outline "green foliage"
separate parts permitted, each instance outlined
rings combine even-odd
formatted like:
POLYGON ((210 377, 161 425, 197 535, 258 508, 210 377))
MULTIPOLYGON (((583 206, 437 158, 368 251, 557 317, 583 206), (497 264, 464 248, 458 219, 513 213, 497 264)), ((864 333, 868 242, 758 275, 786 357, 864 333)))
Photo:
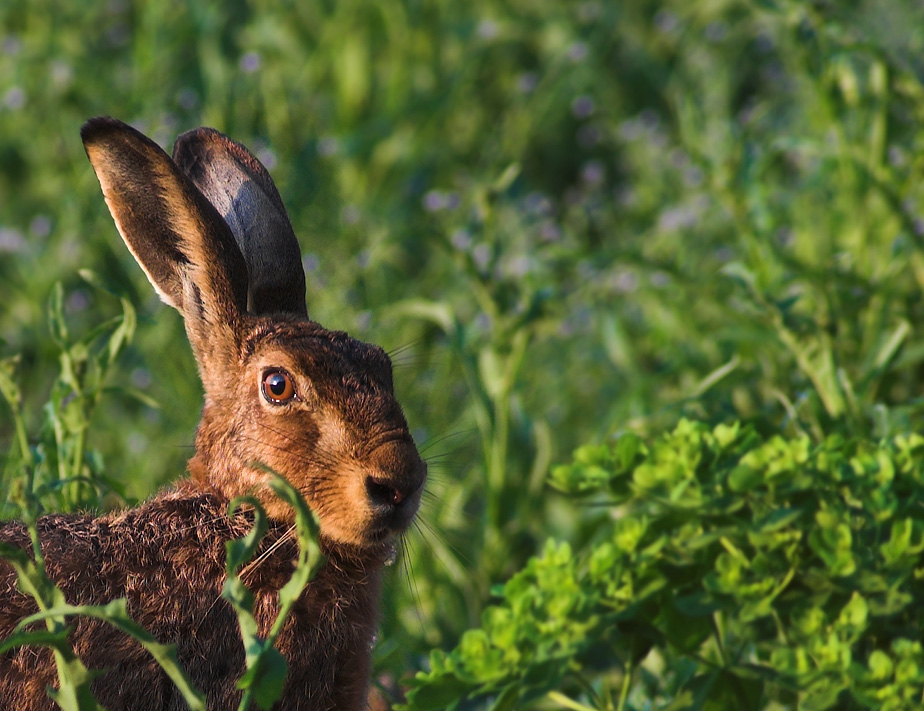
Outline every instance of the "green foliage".
MULTIPOLYGON (((430 648, 452 649, 480 619, 493 585, 522 570, 550 536, 571 542, 574 558, 585 560, 600 510, 546 494, 546 471, 580 444, 636 434, 647 442, 685 417, 708 423, 742 421, 813 450, 832 436, 876 443, 915 431, 924 405, 922 201, 924 100, 920 8, 908 0, 852 0, 843 2, 634 0, 489 0, 242 2, 92 0, 69 6, 50 0, 0 2, 0 356, 0 387, 16 414, 0 413, 0 442, 12 444, 0 477, 0 493, 22 485, 26 450, 40 468, 46 508, 105 507, 143 497, 183 472, 202 394, 180 319, 158 302, 116 235, 80 146, 77 129, 88 116, 107 113, 134 123, 167 146, 179 131, 206 123, 253 147, 274 174, 306 254, 309 314, 323 323, 384 346, 396 355, 396 388, 432 471, 418 531, 409 534, 403 558, 406 575, 387 587, 376 673, 391 680, 425 667, 430 648), (98 400, 91 414, 65 392, 57 401, 62 458, 46 404, 47 384, 59 377, 61 346, 37 323, 57 281, 69 333, 86 333, 111 304, 74 275, 88 266, 138 309, 139 333, 109 372, 107 382, 140 390, 146 401, 115 391, 98 400)), ((808 548, 851 578, 863 572, 843 529, 819 527, 808 548)), ((574 484, 592 493, 624 459, 586 466, 574 484)), ((655 487, 676 465, 653 463, 639 475, 655 487)), ((732 480, 746 495, 753 468, 743 466, 732 480)), ((624 537, 651 535, 628 527, 624 537)))
POLYGON ((571 699, 571 708, 620 709, 830 709, 918 709, 924 688, 924 649, 919 638, 924 540, 924 438, 904 435, 880 441, 832 436, 815 445, 805 438, 762 437, 751 427, 734 424, 714 427, 683 420, 675 430, 646 444, 635 435, 625 435, 613 445, 579 448, 572 464, 555 468, 551 483, 566 493, 583 496, 599 510, 592 534, 578 552, 566 543, 551 541, 497 592, 500 601, 484 610, 481 627, 465 633, 455 650, 431 654, 430 669, 414 678, 406 709, 523 708, 571 699))
MULTIPOLYGON (((79 337, 72 337, 64 313, 62 283, 54 285, 48 305, 47 322, 57 353, 60 370, 44 408, 36 444, 29 441, 22 390, 16 379, 19 356, 10 357, 0 361, 0 392, 11 410, 16 436, 0 482, 0 493, 6 493, 0 517, 10 517, 10 488, 25 487, 23 494, 47 511, 76 509, 97 506, 101 498, 121 486, 106 475, 98 453, 87 450, 87 439, 93 414, 104 395, 114 392, 130 395, 152 405, 149 398, 129 387, 113 388, 106 383, 107 375, 133 338, 136 324, 135 309, 125 297, 119 297, 122 314, 95 325, 79 337)), ((100 293, 110 292, 95 273, 83 269, 81 276, 85 283, 100 293)))
POLYGON ((318 540, 318 525, 316 519, 297 490, 283 478, 270 470, 266 470, 271 477, 269 484, 272 490, 295 510, 295 532, 299 547, 299 555, 292 577, 279 591, 279 611, 266 637, 259 636, 257 624, 252 614, 253 597, 238 575, 238 570, 253 558, 267 529, 265 513, 257 500, 251 497, 236 499, 229 504, 229 516, 233 516, 244 503, 253 508, 255 517, 254 527, 244 538, 226 543, 226 581, 221 595, 231 603, 237 615, 245 652, 246 670, 237 687, 244 690, 239 707, 239 711, 246 711, 251 708, 252 699, 260 709, 269 710, 281 694, 287 671, 287 664, 281 653, 273 646, 294 604, 306 586, 324 564, 326 559, 320 551, 318 540))

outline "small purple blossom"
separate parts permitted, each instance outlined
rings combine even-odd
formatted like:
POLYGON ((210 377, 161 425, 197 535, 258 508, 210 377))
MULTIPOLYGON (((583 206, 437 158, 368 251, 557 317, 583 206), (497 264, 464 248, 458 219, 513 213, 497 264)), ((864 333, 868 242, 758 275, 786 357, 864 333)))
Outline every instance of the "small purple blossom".
POLYGON ((187 111, 190 111, 196 108, 199 104, 199 98, 198 94, 194 89, 186 87, 180 90, 177 95, 177 102, 181 108, 187 111))
POLYGON ((698 222, 699 216, 699 211, 690 206, 682 205, 667 208, 661 212, 658 221, 658 227, 664 231, 677 231, 693 227, 698 222))
POLYGON ((538 191, 532 191, 524 199, 523 205, 525 210, 531 214, 547 217, 555 214, 555 207, 549 197, 538 191))
POLYGON ((619 136, 623 141, 628 143, 633 142, 639 138, 642 134, 643 126, 637 119, 627 119, 619 124, 618 129, 619 136))
POLYGON ((491 259, 491 246, 485 243, 477 244, 472 251, 472 258, 477 268, 482 271, 486 269, 491 259))
POLYGON ((319 258, 314 253, 303 256, 302 262, 303 268, 306 273, 311 273, 316 272, 320 266, 319 258))
POLYGON ((22 45, 21 39, 15 35, 6 35, 0 42, 0 51, 9 56, 15 56, 21 51, 22 45))
POLYGON ((479 22, 476 32, 479 38, 486 40, 494 39, 499 33, 499 27, 497 23, 490 19, 486 19, 479 22))
POLYGON ((584 42, 576 41, 569 46, 567 52, 567 56, 570 61, 577 63, 585 59, 589 52, 587 45, 584 42))
POLYGON ((460 251, 465 251, 472 245, 472 236, 466 229, 458 229, 451 235, 450 240, 451 243, 454 248, 460 251))
POLYGON ((659 31, 665 34, 670 34, 677 28, 678 24, 677 17, 671 12, 663 9, 658 11, 654 17, 654 25, 659 31))
POLYGON ((613 275, 611 282, 612 286, 615 292, 625 294, 635 292, 638 287, 638 279, 635 273, 628 269, 619 269, 613 275))
POLYGON ((38 214, 30 222, 28 230, 31 235, 41 239, 46 237, 50 234, 52 227, 52 221, 50 217, 43 214, 38 214))
POLYGON ((596 187, 600 185, 604 182, 606 175, 605 165, 600 160, 590 160, 581 168, 581 179, 587 186, 596 187))
POLYGON ((268 170, 273 170, 277 165, 277 158, 275 152, 269 147, 260 148, 256 153, 256 157, 264 166, 268 170))
POLYGON ((70 85, 73 79, 74 73, 73 67, 67 62, 62 60, 55 60, 51 63, 50 70, 50 75, 52 83, 58 88, 62 88, 70 85))
POLYGON ((659 127, 660 122, 660 118, 657 112, 651 108, 645 108, 639 115, 639 119, 644 127, 645 129, 653 131, 659 127))
POLYGON ((709 23, 706 27, 704 33, 706 39, 711 42, 718 43, 724 40, 727 34, 727 25, 722 21, 717 20, 709 23))
POLYGON ((772 36, 766 32, 761 31, 754 40, 755 47, 757 51, 763 54, 766 54, 770 52, 774 49, 775 44, 772 36))
POLYGON ((256 72, 261 68, 262 60, 260 54, 255 51, 247 51, 241 58, 239 62, 239 67, 244 73, 251 74, 256 72))
POLYGON ((134 387, 143 390, 150 386, 153 380, 152 376, 149 370, 140 367, 133 370, 130 375, 131 382, 134 387))
POLYGON ((672 278, 668 273, 661 271, 655 271, 649 276, 650 283, 656 288, 663 288, 667 286, 672 282, 672 278))
POLYGON ((540 228, 539 235, 541 242, 550 243, 558 242, 562 236, 562 231, 558 224, 550 220, 544 222, 540 228))
POLYGON ((355 318, 355 323, 357 331, 367 331, 370 327, 372 323, 372 312, 368 310, 365 310, 358 313, 355 318))
POLYGON ((65 300, 65 310, 69 313, 76 313, 84 311, 88 308, 91 302, 89 295, 84 289, 78 289, 69 293, 65 300))
POLYGON ((347 204, 341 210, 341 220, 348 225, 355 225, 360 221, 361 213, 358 207, 352 204, 347 204))
POLYGON ((0 252, 18 252, 24 249, 26 245, 26 241, 20 231, 13 228, 4 227, 0 227, 0 252))
POLYGON ((889 164, 894 167, 901 167, 907 164, 907 160, 905 155, 900 147, 893 145, 888 148, 887 155, 889 164))
POLYGON ((339 142, 335 137, 321 137, 317 144, 317 151, 320 156, 325 157, 329 157, 337 154, 340 150, 340 146, 339 142))
POLYGON ((539 78, 535 72, 525 72, 517 77, 517 90, 522 93, 525 94, 531 93, 538 86, 539 78))
POLYGON ((595 111, 595 103, 591 96, 585 95, 580 95, 573 100, 571 104, 571 111, 573 116, 578 119, 585 119, 590 117, 595 111))
POLYGON ((701 168, 695 165, 691 165, 683 171, 683 176, 684 182, 687 187, 694 188, 699 187, 702 183, 704 179, 704 174, 701 168))
POLYGON ((422 202, 424 209, 429 212, 435 212, 444 209, 448 206, 447 196, 441 191, 436 189, 427 191, 423 197, 422 202))
POLYGON ((5 92, 3 99, 3 103, 6 108, 12 110, 20 110, 25 106, 26 100, 26 95, 24 90, 18 86, 13 86, 5 92))
POLYGON ((524 255, 518 255, 509 260, 507 267, 507 273, 509 277, 516 278, 521 278, 525 276, 532 270, 533 264, 533 260, 524 255))

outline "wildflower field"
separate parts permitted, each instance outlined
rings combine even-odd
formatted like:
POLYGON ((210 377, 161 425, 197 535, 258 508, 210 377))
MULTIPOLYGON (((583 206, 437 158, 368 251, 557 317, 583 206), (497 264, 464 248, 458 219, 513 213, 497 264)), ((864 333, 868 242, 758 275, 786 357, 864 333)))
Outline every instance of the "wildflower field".
POLYGON ((389 577, 375 659, 375 680, 386 703, 409 709, 723 710, 917 709, 924 705, 924 436, 924 18, 912 0, 791 1, 787 0, 542 0, 272 2, 5 0, 0 12, 0 518, 21 517, 23 500, 41 510, 106 510, 136 502, 184 474, 201 405, 201 387, 179 315, 159 302, 118 236, 80 142, 80 125, 102 113, 130 122, 168 149, 179 132, 210 125, 252 148, 274 176, 302 246, 311 318, 392 352, 397 393, 430 471, 428 494, 389 577))

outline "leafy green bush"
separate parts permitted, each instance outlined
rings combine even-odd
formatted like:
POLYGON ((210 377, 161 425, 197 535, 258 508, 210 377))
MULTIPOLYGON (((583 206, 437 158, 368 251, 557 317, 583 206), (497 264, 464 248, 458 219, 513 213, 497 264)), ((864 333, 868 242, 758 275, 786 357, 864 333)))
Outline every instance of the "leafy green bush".
POLYGON ((610 445, 579 448, 572 464, 554 469, 551 483, 569 494, 586 497, 592 524, 576 548, 554 540, 498 591, 499 603, 484 610, 481 628, 466 632, 454 651, 432 653, 429 672, 417 674, 406 708, 417 711, 463 708, 512 709, 544 697, 572 709, 806 709, 920 709, 924 687, 924 648, 921 640, 924 533, 924 436, 900 436, 879 442, 833 436, 816 445, 805 438, 764 437, 741 424, 709 426, 685 420, 672 432, 647 443, 629 433, 610 445))

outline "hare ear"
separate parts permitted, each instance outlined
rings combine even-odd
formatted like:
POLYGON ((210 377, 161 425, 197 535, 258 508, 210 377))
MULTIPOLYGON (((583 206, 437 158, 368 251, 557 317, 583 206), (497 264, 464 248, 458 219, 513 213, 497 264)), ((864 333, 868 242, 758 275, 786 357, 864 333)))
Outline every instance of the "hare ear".
POLYGON ((87 122, 80 132, 89 159, 99 180, 107 204, 122 238, 162 299, 183 314, 190 340, 204 369, 204 355, 214 351, 217 339, 223 335, 234 341, 240 315, 246 312, 247 267, 228 227, 212 205, 196 188, 157 144, 126 124, 108 117, 98 117, 87 122))
POLYGON ((249 273, 249 310, 256 315, 283 311, 307 317, 305 303, 305 278, 299 245, 278 192, 267 170, 245 147, 211 128, 200 128, 181 135, 174 145, 173 160, 215 207, 229 226, 243 254, 249 273))

